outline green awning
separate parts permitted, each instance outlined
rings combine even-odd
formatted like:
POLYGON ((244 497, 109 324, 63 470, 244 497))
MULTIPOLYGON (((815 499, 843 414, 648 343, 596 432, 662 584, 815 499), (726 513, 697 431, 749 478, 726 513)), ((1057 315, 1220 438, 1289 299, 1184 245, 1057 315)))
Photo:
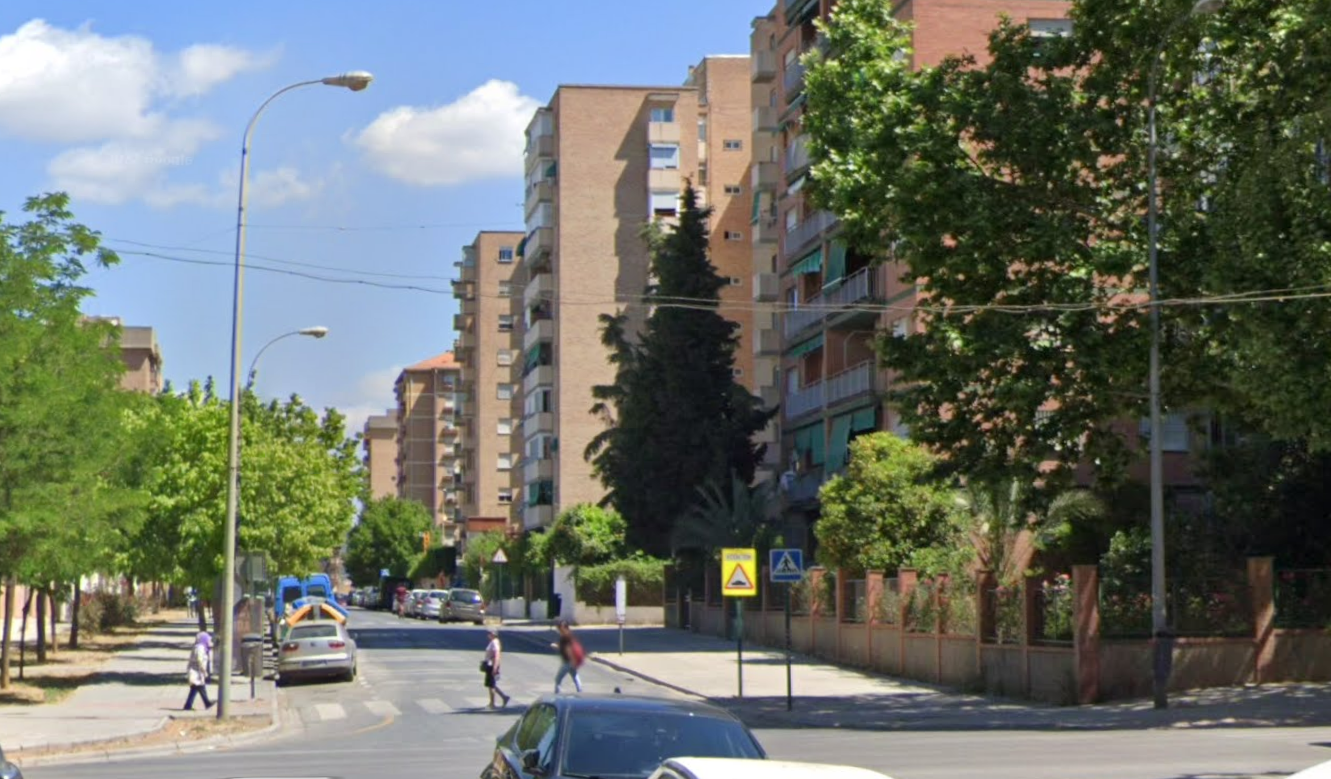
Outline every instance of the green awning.
POLYGON ((544 174, 544 178, 549 179, 555 178, 557 174, 557 161, 552 161, 545 169, 544 174))
POLYGON ((851 432, 863 432, 876 430, 877 426, 876 419, 876 408, 872 407, 868 407, 857 411, 852 415, 851 426, 851 432))
POLYGON ((794 447, 797 457, 802 458, 803 454, 809 451, 812 428, 805 428, 794 431, 794 447))
POLYGON ((827 268, 824 278, 824 288, 840 283, 844 279, 846 272, 847 247, 843 241, 835 240, 830 245, 827 268))
POLYGON ((832 472, 838 472, 847 464, 848 450, 853 415, 848 414, 836 417, 832 420, 831 437, 827 459, 827 471, 832 472))
POLYGON ((516 256, 520 258, 524 257, 525 245, 527 241, 527 236, 524 236, 520 241, 516 249, 516 256))
POLYGON ((812 427, 810 441, 811 448, 810 455, 810 464, 815 467, 824 465, 825 459, 825 443, 822 423, 821 422, 812 427))
POLYGON ((791 273, 795 275, 801 275, 819 273, 822 269, 822 249, 815 249, 814 251, 794 263, 791 268, 791 273))
POLYGON ((788 351, 788 356, 793 359, 802 357, 822 347, 824 338, 821 333, 810 339, 791 347, 788 351))
POLYGON ((751 224, 758 224, 761 208, 761 192, 754 192, 752 199, 752 207, 751 224))

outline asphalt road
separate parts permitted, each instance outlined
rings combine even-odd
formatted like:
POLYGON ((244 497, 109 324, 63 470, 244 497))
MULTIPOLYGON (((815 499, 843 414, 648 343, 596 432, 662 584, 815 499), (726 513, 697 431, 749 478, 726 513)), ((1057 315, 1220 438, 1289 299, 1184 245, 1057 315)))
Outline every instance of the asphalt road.
MULTIPOLYGON (((482 628, 401 620, 385 614, 357 611, 351 623, 360 647, 360 679, 354 683, 307 683, 283 689, 286 728, 279 738, 249 748, 135 761, 32 768, 27 779, 103 779, 108 776, 151 779, 236 779, 244 777, 337 777, 347 779, 475 779, 491 755, 494 739, 514 721, 526 703, 551 690, 557 660, 536 634, 506 636, 502 685, 514 698, 508 710, 489 712, 477 667, 486 641, 482 628)), ((1235 779, 1282 776, 1331 757, 1331 729, 1216 729, 1073 732, 990 731, 978 732, 875 732, 822 729, 758 730, 757 735, 772 757, 860 765, 903 779, 980 777, 991 779, 1235 779)), ((671 697, 675 694, 590 663, 582 674, 587 691, 609 693, 618 685, 624 692, 671 697)))

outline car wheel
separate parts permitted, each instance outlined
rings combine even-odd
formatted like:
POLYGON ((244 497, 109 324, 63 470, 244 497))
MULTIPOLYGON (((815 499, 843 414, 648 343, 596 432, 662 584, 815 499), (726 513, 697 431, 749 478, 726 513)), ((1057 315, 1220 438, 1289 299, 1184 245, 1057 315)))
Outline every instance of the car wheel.
POLYGON ((275 687, 282 688, 287 686, 287 682, 282 676, 277 676, 275 679, 275 687))
POLYGON ((356 678, 357 672, 354 666, 350 671, 346 672, 342 678, 342 680, 349 683, 354 682, 356 678))

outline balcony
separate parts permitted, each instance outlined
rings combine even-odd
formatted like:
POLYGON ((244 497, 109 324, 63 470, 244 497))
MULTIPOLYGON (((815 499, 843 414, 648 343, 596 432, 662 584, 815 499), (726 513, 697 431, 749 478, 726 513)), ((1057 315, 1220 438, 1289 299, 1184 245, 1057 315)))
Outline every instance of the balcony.
POLYGON ((525 376, 523 380, 523 388, 524 394, 528 394, 532 392, 537 388, 543 386, 552 386, 554 383, 554 367, 551 365, 543 365, 537 367, 525 376))
POLYGON ((764 191, 772 191, 776 188, 779 176, 776 162, 754 162, 751 168, 751 187, 755 192, 764 191))
POLYGON ((544 480, 551 480, 554 476, 554 460, 550 458, 539 459, 528 458, 523 461, 523 484, 544 480))
POLYGON ((786 66, 783 78, 783 84, 786 101, 789 104, 802 93, 804 87, 805 67, 799 61, 795 61, 786 66))
POLYGON ((786 311, 784 315, 783 332, 787 341, 795 340, 804 331, 821 322, 828 312, 823 308, 825 302, 821 295, 816 295, 802 303, 809 308, 799 308, 786 311))
POLYGON ((523 418, 522 429, 523 437, 528 438, 541 433, 547 433, 551 434, 555 433, 554 416, 552 412, 541 412, 527 415, 523 418))
POLYGON ((810 384, 796 391, 786 393, 783 411, 784 418, 790 420, 821 409, 823 407, 824 389, 822 380, 810 384))
POLYGON ((847 306, 872 298, 873 292, 872 275, 869 268, 864 268, 844 279, 842 283, 833 289, 823 291, 821 296, 826 304, 841 306, 847 306))
POLYGON ((554 199, 554 184, 552 179, 543 179, 536 184, 528 188, 526 198, 525 211, 525 215, 529 216, 532 211, 541 203, 553 203, 554 199))
POLYGON ((873 388, 874 360, 868 360, 827 378, 824 383, 826 390, 826 405, 832 406, 858 396, 871 392, 873 388))
POLYGON ((823 473, 821 468, 816 468, 807 473, 801 474, 790 480, 785 489, 787 501, 791 503, 804 503, 816 501, 823 481, 823 473))
POLYGON ((779 127, 779 119, 776 108, 771 106, 761 106, 753 109, 752 116, 752 128, 754 132, 775 132, 779 127))
POLYGON ((523 340, 523 348, 524 352, 541 342, 552 342, 554 338, 554 323, 552 318, 545 318, 532 322, 525 330, 523 340))
POLYGON ((465 331, 460 333, 457 341, 459 349, 475 349, 477 345, 477 337, 475 331, 465 331))
POLYGON ((797 259, 809 249, 811 245, 827 231, 838 223, 838 218, 830 212, 824 211, 818 211, 808 217, 793 228, 787 230, 782 255, 786 262, 791 262, 797 259))
POLYGON ((780 355, 782 346, 781 334, 775 330, 769 329, 759 330, 754 340, 754 353, 758 355, 780 355))
POLYGON ((680 122, 648 122, 648 144, 679 144, 681 137, 680 122))
POLYGON ((649 169, 648 182, 648 192, 662 192, 667 191, 678 192, 682 187, 681 173, 677 168, 671 169, 649 169))
POLYGON ((537 300, 553 300, 554 292, 553 277, 551 273, 542 272, 532 276, 524 288, 523 293, 523 302, 524 308, 530 308, 537 300))
POLYGON ((753 223, 753 239, 755 243, 762 244, 768 244, 777 243, 779 236, 779 228, 777 218, 769 216, 761 216, 757 222, 753 223))
POLYGON ((553 249, 553 227, 538 227, 529 233, 524 244, 523 265, 529 268, 538 261, 548 256, 553 249))
POLYGON ((754 442, 768 445, 769 450, 773 448, 780 440, 778 428, 775 421, 771 421, 754 435, 754 442))
POLYGON ((751 82, 756 83, 770 83, 777 75, 777 62, 775 52, 768 50, 760 50, 751 53, 751 82))
POLYGON ((774 273, 756 273, 753 280, 753 299, 762 302, 768 302, 777 300, 779 296, 779 277, 774 273))
POLYGON ((552 158, 555 154, 555 140, 552 133, 530 137, 525 151, 526 165, 529 169, 541 158, 552 158))
POLYGON ((550 505, 524 505, 522 509, 522 515, 524 528, 529 529, 540 527, 547 527, 553 523, 554 515, 554 508, 550 505))
POLYGON ((453 296, 460 301, 471 301, 475 299, 474 281, 467 279, 456 279, 451 282, 453 296))
POLYGON ((794 177, 808 168, 811 163, 805 136, 801 135, 796 137, 785 150, 785 174, 788 180, 794 177))

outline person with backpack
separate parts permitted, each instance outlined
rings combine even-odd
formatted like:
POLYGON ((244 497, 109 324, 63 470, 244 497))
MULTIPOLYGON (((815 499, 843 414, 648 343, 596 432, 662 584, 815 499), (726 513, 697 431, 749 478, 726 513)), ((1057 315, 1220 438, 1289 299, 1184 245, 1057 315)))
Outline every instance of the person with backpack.
POLYGON ((562 661, 560 668, 555 677, 555 694, 561 693, 561 685, 565 677, 571 675, 577 692, 583 691, 578 670, 585 660, 585 651, 580 642, 572 632, 567 621, 561 621, 558 626, 559 638, 558 643, 552 643, 551 647, 557 649, 562 661))

